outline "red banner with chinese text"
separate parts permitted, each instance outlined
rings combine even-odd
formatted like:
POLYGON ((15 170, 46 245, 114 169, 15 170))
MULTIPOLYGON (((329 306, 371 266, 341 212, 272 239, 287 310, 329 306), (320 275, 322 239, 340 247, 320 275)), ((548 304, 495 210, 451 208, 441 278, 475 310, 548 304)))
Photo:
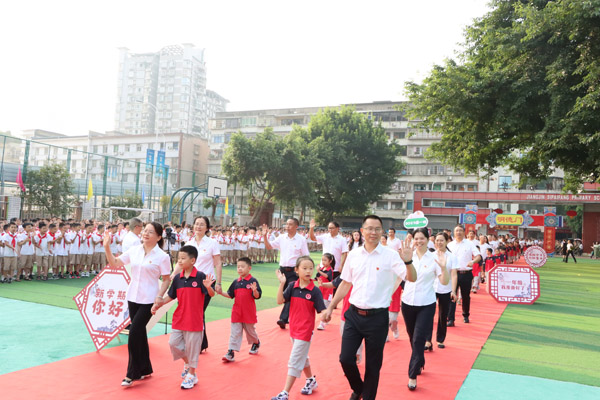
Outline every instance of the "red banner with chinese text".
POLYGON ((543 247, 547 254, 551 254, 555 252, 555 244, 556 232, 556 228, 552 227, 545 227, 544 230, 544 243, 543 247))

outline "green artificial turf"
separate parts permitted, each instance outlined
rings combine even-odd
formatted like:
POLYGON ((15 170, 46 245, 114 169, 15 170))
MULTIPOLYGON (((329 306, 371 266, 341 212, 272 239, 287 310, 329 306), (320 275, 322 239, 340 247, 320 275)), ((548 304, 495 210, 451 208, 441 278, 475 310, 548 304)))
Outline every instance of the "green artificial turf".
POLYGON ((600 302, 600 261, 579 258, 577 264, 571 262, 564 264, 559 257, 548 260, 545 266, 537 269, 541 282, 541 295, 537 302, 532 305, 520 305, 512 304, 508 306, 485 344, 473 367, 477 369, 532 376, 596 386, 600 386, 600 302))
MULTIPOLYGON (((0 285, 0 297, 2 297, 71 309, 77 309, 73 297, 83 289, 93 278, 40 281, 24 281, 0 285)), ((271 263, 256 264, 252 267, 251 274, 259 281, 262 291, 262 298, 256 301, 257 311, 277 307, 276 296, 279 283, 275 271, 279 265, 271 263)), ((217 294, 211 301, 206 313, 207 322, 230 317, 233 301, 217 294)), ((228 266, 223 268, 222 281, 224 292, 228 289, 233 280, 238 277, 236 266, 228 266)), ((320 253, 311 253, 312 258, 317 262, 321 257, 320 253)), ((169 313, 167 322, 171 323, 171 313, 169 313)), ((160 322, 165 322, 164 317, 160 322)))

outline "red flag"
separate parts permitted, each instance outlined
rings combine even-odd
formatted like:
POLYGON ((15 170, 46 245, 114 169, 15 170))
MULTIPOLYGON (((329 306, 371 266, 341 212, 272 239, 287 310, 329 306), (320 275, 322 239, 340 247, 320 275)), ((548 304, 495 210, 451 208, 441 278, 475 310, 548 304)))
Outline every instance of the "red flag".
POLYGON ((26 188, 24 184, 22 178, 21 169, 19 166, 18 173, 16 179, 16 184, 17 182, 19 186, 24 193, 26 190, 26 188))

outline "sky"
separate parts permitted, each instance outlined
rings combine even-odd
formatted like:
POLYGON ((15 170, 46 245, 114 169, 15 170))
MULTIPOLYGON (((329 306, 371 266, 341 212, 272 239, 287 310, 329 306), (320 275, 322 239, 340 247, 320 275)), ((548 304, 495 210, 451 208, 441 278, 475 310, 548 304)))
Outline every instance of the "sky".
POLYGON ((229 100, 228 111, 294 107, 331 106, 342 104, 405 99, 404 81, 422 81, 434 65, 455 57, 463 40, 464 28, 489 11, 487 0, 401 0, 389 1, 319 0, 288 1, 122 0, 91 1, 87 0, 18 0, 4 3, 1 8, 3 16, 0 28, 0 131, 10 131, 17 136, 26 129, 42 129, 70 135, 82 135, 91 130, 101 132, 113 130, 117 93, 118 48, 127 47, 131 53, 156 52, 166 45, 190 43, 206 49, 207 86, 229 100))

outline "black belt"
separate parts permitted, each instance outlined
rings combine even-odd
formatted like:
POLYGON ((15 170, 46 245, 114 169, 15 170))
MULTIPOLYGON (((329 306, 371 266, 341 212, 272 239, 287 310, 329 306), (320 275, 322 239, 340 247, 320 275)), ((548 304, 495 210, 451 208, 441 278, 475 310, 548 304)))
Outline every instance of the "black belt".
POLYGON ((290 267, 280 266, 280 270, 283 272, 290 272, 295 270, 295 267, 290 267))
POLYGON ((363 316, 368 316, 376 314, 382 312, 387 312, 389 308, 384 308, 366 309, 362 309, 350 304, 350 307, 360 315, 363 316))
POLYGON ((460 274, 472 273, 472 270, 458 270, 456 271, 460 274))

